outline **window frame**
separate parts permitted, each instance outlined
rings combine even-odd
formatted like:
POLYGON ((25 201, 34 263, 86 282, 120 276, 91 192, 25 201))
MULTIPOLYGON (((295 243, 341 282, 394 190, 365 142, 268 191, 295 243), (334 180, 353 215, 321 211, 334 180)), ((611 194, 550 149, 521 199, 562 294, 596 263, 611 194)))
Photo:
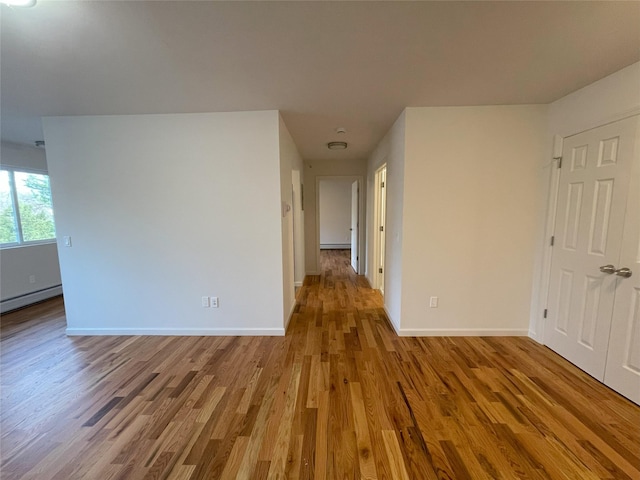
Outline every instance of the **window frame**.
MULTIPOLYGON (((49 188, 51 188, 50 181, 50 177, 47 171, 42 170, 4 165, 0 165, 0 171, 7 171, 9 178, 9 184, 14 214, 14 223, 16 230, 17 242, 12 242, 0 243, 0 250, 4 249, 17 248, 29 246, 57 243, 57 230, 55 237, 46 239, 38 240, 25 241, 23 236, 21 216, 19 206, 18 195, 15 180, 15 173, 18 172, 29 174, 46 175, 49 181, 49 188)), ((55 213, 54 215, 54 229, 55 227, 55 213)), ((53 207, 53 201, 51 206, 53 207)))

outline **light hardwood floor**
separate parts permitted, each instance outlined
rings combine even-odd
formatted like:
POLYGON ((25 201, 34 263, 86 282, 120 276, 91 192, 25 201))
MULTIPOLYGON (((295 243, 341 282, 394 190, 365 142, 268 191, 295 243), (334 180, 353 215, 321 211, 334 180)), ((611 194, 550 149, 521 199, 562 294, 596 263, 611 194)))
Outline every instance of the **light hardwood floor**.
POLYGON ((66 337, 63 304, 59 298, 3 317, 1 345, 1 478, 6 479, 215 479, 219 478, 416 479, 640 479, 640 408, 606 388, 546 348, 526 338, 397 338, 384 315, 380 296, 351 271, 345 251, 324 254, 322 275, 308 278, 298 294, 299 303, 285 337, 66 337))

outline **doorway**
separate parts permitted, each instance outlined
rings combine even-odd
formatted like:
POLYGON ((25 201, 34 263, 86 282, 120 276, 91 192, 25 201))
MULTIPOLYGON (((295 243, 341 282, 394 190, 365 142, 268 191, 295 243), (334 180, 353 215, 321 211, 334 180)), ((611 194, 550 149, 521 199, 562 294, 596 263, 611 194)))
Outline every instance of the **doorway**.
POLYGON ((351 265, 354 271, 357 273, 359 269, 359 219, 359 185, 357 180, 351 183, 351 205, 350 238, 351 260, 351 265))
POLYGON ((347 254, 348 262, 356 274, 361 274, 363 262, 360 260, 363 243, 362 239, 363 229, 361 229, 363 209, 363 196, 361 190, 362 178, 358 176, 323 176, 317 178, 316 190, 317 194, 317 215, 318 259, 321 251, 336 250, 343 250, 347 254))
POLYGON ((375 172, 374 185, 374 233, 373 237, 374 241, 374 260, 373 264, 374 270, 373 279, 374 277, 374 283, 373 287, 380 290, 384 296, 385 260, 386 230, 386 178, 387 170, 385 163, 375 172))

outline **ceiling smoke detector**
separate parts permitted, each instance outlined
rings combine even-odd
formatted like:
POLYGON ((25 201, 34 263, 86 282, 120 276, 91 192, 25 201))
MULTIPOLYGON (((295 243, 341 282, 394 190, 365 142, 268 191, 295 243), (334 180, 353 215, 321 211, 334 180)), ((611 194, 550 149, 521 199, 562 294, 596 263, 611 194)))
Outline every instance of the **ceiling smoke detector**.
POLYGON ((343 150, 347 148, 347 143, 345 142, 339 141, 335 141, 333 142, 328 142, 327 147, 331 150, 343 150))

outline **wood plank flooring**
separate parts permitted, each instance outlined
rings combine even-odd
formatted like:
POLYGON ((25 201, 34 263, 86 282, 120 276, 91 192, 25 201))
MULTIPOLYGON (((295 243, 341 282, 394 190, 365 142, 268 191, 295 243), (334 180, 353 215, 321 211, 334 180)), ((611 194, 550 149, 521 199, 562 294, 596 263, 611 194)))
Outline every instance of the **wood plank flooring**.
POLYGON ((346 252, 323 252, 323 275, 308 278, 298 294, 299 303, 285 337, 66 337, 62 301, 57 299, 1 317, 1 478, 6 479, 292 479, 640 479, 640 408, 601 385, 546 348, 526 338, 397 338, 386 320, 379 294, 352 272, 346 252))

